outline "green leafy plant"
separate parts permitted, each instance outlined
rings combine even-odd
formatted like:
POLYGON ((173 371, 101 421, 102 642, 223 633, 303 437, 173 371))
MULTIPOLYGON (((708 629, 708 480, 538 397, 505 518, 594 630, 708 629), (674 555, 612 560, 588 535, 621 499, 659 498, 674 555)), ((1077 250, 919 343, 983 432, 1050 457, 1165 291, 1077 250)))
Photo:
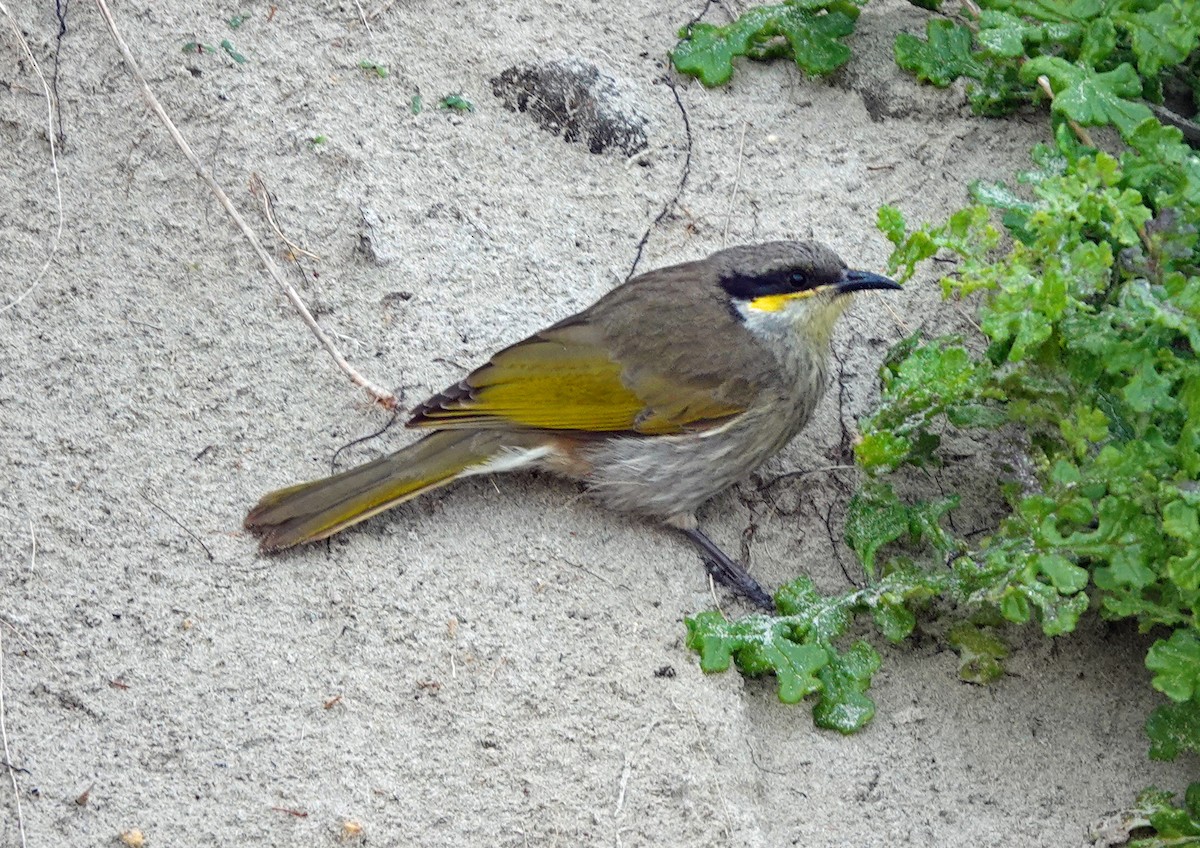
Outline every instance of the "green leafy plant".
POLYGON ((1115 821, 1107 822, 1103 833, 1096 832, 1091 835, 1097 844, 1118 844, 1117 840, 1131 848, 1195 848, 1200 845, 1200 783, 1193 783, 1186 791, 1182 806, 1176 806, 1173 794, 1153 788, 1146 789, 1138 795, 1133 808, 1118 815, 1115 821))
MULTIPOLYGON (((1147 653, 1153 686, 1170 699, 1148 721, 1152 756, 1171 759, 1182 750, 1200 751, 1200 397, 1200 160, 1183 144, 1179 133, 1149 119, 1131 133, 1130 147, 1119 159, 1077 143, 1068 132, 1059 132, 1059 145, 1035 150, 1036 169, 1018 178, 1031 189, 1026 199, 1004 185, 974 187, 981 204, 955 213, 945 225, 908 233, 898 210, 881 209, 879 226, 895 244, 891 270, 906 279, 917 263, 938 253, 958 256, 958 272, 942 282, 947 295, 983 294, 978 316, 984 346, 953 337, 903 340, 883 364, 881 405, 864 423, 855 456, 870 478, 850 503, 845 536, 864 564, 869 590, 891 579, 894 594, 911 598, 918 586, 968 611, 985 611, 1017 625, 1036 620, 1048 636, 1070 632, 1088 606, 1089 588, 1107 618, 1134 618, 1143 630, 1168 628, 1147 653), (884 477, 906 466, 935 467, 945 429, 1020 425, 1011 478, 1002 488, 1011 510, 990 535, 970 543, 943 530, 938 521, 954 502, 901 503, 884 477), (880 550, 904 538, 922 543, 937 556, 922 570, 906 555, 880 562, 880 550), (1012 241, 1004 251, 988 209, 1000 211, 1012 241), (949 574, 937 569, 949 558, 949 574)), ((1003 652, 966 630, 950 637, 963 655, 965 678, 996 677, 1003 652)))
POLYGON ((1173 757, 1180 749, 1200 750, 1200 472, 1200 250, 1198 246, 1200 159, 1182 144, 1181 135, 1149 118, 1131 132, 1129 148, 1120 159, 1075 143, 1064 131, 1056 148, 1038 148, 1041 169, 1022 175, 1033 199, 1018 201, 1006 187, 976 187, 976 197, 1004 212, 1012 246, 999 257, 977 249, 995 243, 984 205, 959 214, 946 226, 903 236, 894 209, 883 212, 881 224, 898 248, 892 262, 902 272, 916 258, 947 250, 962 259, 958 273, 942 282, 947 294, 984 293, 978 317, 987 347, 976 355, 955 338, 910 343, 884 370, 881 406, 864 424, 857 459, 874 476, 908 465, 927 465, 936 454, 941 426, 1021 425, 1027 466, 1003 488, 1012 512, 967 554, 986 568, 1004 572, 1003 590, 986 597, 1009 622, 1022 623, 1036 617, 1048 634, 1072 630, 1090 585, 1106 618, 1134 618, 1142 629, 1169 628, 1147 653, 1153 686, 1172 701, 1148 724, 1154 756, 1173 757))
POLYGON ((230 40, 226 39, 221 41, 221 47, 232 60, 239 64, 243 64, 246 62, 246 58, 238 52, 230 40))
MULTIPOLYGON (((866 478, 848 505, 845 538, 863 564, 867 586, 840 595, 820 597, 804 577, 776 594, 780 616, 754 615, 732 622, 711 611, 688 620, 688 645, 699 652, 704 670, 722 670, 734 662, 745 675, 775 674, 784 702, 815 696, 814 721, 847 733, 871 718, 874 707, 866 692, 879 659, 864 641, 840 648, 856 617, 869 616, 886 639, 899 641, 914 629, 917 613, 930 605, 957 613, 944 638, 961 655, 960 677, 981 684, 1001 677, 1007 649, 992 625, 1037 624, 1048 637, 1071 632, 1091 604, 1107 619, 1131 619, 1158 636, 1146 655, 1152 686, 1167 698, 1145 723, 1153 759, 1200 752, 1200 157, 1183 143, 1181 133, 1150 118, 1131 131, 1126 150, 1117 157, 1081 143, 1066 120, 1056 119, 1055 143, 1034 148, 1034 169, 1017 176, 1018 189, 1002 184, 975 184, 976 204, 952 214, 945 224, 909 231, 899 209, 881 208, 878 225, 894 245, 890 268, 902 280, 934 255, 957 259, 957 270, 941 282, 946 297, 974 296, 980 338, 910 336, 895 346, 881 368, 881 399, 854 451, 866 478), (948 431, 1000 427, 1010 473, 1000 487, 1009 512, 985 537, 962 538, 943 527, 943 517, 958 505, 954 496, 906 503, 889 478, 944 465, 940 447, 948 431)), ((1143 846, 1193 844, 1199 782, 1189 789, 1189 807, 1173 808, 1167 796, 1147 794, 1143 846)))
POLYGON ((1004 115, 1025 103, 1042 101, 1052 94, 1054 112, 1085 126, 1112 125, 1126 135, 1152 114, 1142 99, 1161 104, 1167 95, 1187 94, 1195 105, 1200 104, 1200 63, 1195 56, 1200 39, 1200 5, 1186 0, 979 0, 978 4, 966 5, 959 20, 941 18, 928 21, 924 40, 905 32, 897 35, 894 46, 896 62, 923 81, 945 87, 960 77, 968 77, 967 97, 977 114, 1004 115), (1047 92, 1039 78, 1044 78, 1051 91, 1047 92))
POLYGON ((719 26, 703 22, 691 23, 679 32, 680 41, 670 55, 676 71, 697 77, 704 85, 711 87, 726 83, 732 76, 734 58, 743 57, 762 61, 790 56, 804 72, 816 75, 829 74, 847 62, 850 56, 849 48, 840 40, 852 33, 862 5, 867 0, 786 0, 781 4, 751 8, 730 24, 719 26))
MULTIPOLYGON (((870 720, 874 707, 866 693, 879 658, 864 640, 843 648, 857 618, 870 618, 887 640, 903 640, 927 606, 953 615, 943 638, 960 654, 962 679, 983 684, 1003 675, 1003 628, 1036 623, 1048 637, 1070 632, 1089 607, 1113 620, 1128 619, 1156 637, 1145 656, 1153 687, 1166 697, 1145 723, 1153 759, 1200 752, 1200 158, 1177 129, 1159 124, 1148 105, 1182 94, 1200 104, 1200 4, 1172 0, 980 0, 962 20, 931 19, 924 40, 902 33, 895 41, 896 60, 923 80, 943 87, 964 76, 975 111, 998 116, 1028 102, 1050 101, 1054 142, 1034 147, 1032 168, 1006 183, 976 183, 969 188, 975 204, 953 213, 944 224, 909 230, 899 209, 881 208, 877 225, 894 245, 889 268, 902 281, 931 258, 956 261, 956 271, 941 281, 945 297, 968 297, 978 309, 976 337, 904 338, 881 366, 881 401, 865 421, 854 453, 865 478, 847 508, 846 539, 863 564, 866 586, 838 595, 821 597, 804 578, 777 593, 778 616, 753 615, 733 622, 712 611, 688 620, 688 642, 709 672, 735 665, 746 675, 775 674, 781 699, 791 703, 813 695, 815 723, 847 732, 870 720), (1007 472, 998 490, 1009 510, 985 536, 962 538, 942 526, 958 499, 904 500, 891 479, 912 481, 947 462, 940 448, 947 433, 993 428, 1007 472), (1125 143, 1119 154, 1100 151, 1087 126, 1113 126, 1125 143)), ((788 52, 778 19, 787 5, 751 11, 728 27, 693 24, 672 56, 677 68, 712 86, 730 79, 733 57, 768 58, 788 52)), ((1128 818, 1131 846, 1200 845, 1200 783, 1193 783, 1179 808, 1168 794, 1148 789, 1128 818)))
POLYGON ((866 641, 856 640, 844 651, 835 646, 861 612, 869 614, 883 635, 894 642, 906 638, 915 624, 915 617, 908 607, 932 596, 941 588, 924 579, 898 572, 868 588, 840 596, 821 596, 805 576, 781 588, 775 595, 778 616, 754 615, 728 622, 719 612, 707 611, 687 620, 688 645, 699 653, 704 671, 725 671, 732 661, 748 677, 774 673, 780 700, 793 704, 810 695, 815 695, 814 720, 819 726, 848 733, 863 727, 874 716, 875 704, 865 693, 881 662, 878 654, 866 641))
POLYGON ((447 95, 440 99, 437 105, 439 109, 461 112, 473 112, 475 107, 473 103, 459 93, 447 95))
POLYGON ((378 78, 383 79, 388 77, 390 72, 388 65, 372 60, 364 60, 359 61, 358 67, 362 70, 375 74, 378 78))

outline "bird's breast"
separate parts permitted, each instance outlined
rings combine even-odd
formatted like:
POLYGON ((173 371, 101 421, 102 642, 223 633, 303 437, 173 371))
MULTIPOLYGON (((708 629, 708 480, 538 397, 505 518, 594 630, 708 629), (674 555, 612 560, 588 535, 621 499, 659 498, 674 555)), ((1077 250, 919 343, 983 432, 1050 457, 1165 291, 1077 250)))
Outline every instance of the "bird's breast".
POLYGON ((781 364, 781 378, 762 388, 756 401, 745 411, 711 429, 666 436, 616 436, 577 447, 578 467, 588 469, 582 476, 594 496, 609 507, 621 511, 651 515, 665 519, 694 512, 703 502, 740 480, 785 446, 808 422, 823 393, 826 379, 826 365, 816 357, 806 360, 800 355, 781 364))

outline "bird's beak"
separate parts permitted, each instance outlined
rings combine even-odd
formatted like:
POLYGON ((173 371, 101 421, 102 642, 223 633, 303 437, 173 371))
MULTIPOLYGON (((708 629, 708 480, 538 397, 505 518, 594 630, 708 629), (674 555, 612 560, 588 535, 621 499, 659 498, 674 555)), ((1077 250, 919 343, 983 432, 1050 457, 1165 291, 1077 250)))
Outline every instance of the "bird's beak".
POLYGON ((858 291, 878 289, 889 289, 900 290, 902 286, 889 278, 865 271, 847 269, 843 271, 841 280, 834 285, 838 294, 846 294, 858 291))

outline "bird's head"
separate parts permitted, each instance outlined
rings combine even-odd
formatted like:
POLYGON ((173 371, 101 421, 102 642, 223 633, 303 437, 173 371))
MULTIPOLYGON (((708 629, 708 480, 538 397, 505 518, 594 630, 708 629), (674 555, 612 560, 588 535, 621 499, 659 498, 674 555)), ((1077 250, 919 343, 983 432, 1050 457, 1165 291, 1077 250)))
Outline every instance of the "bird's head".
POLYGON ((753 332, 773 335, 784 332, 798 332, 818 343, 827 343, 834 324, 850 301, 849 295, 855 292, 874 289, 901 289, 900 285, 887 277, 864 271, 852 270, 829 248, 817 242, 780 241, 754 245, 731 247, 714 254, 712 258, 717 267, 720 286, 729 298, 731 307, 753 332))

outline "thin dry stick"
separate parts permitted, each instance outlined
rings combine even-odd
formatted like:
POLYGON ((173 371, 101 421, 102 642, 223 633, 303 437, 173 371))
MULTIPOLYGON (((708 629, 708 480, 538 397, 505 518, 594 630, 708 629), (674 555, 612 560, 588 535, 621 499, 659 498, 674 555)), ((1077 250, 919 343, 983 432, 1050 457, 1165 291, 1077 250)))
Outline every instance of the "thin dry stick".
POLYGON ((907 335, 910 331, 907 324, 886 299, 882 301, 885 308, 889 313, 897 326, 903 334, 907 335))
POLYGON ((252 196, 258 197, 263 205, 264 215, 279 239, 287 245, 294 255, 301 255, 306 256, 316 261, 320 261, 320 256, 299 246, 290 240, 282 231, 275 216, 273 206, 273 200, 262 178, 256 173, 252 172, 249 181, 249 186, 252 196))
POLYGON ((620 816, 625 802, 627 789, 633 766, 633 755, 639 753, 660 720, 656 718, 646 727, 641 740, 635 748, 626 752, 621 776, 619 781, 618 794, 613 814, 614 819, 620 816))
POLYGON ((47 258, 30 284, 17 298, 0 308, 0 314, 16 307, 38 286, 53 260, 64 228, 63 201, 56 152, 55 135, 53 127, 54 109, 53 100, 49 88, 36 59, 15 20, 4 3, 0 1, 0 11, 7 19, 18 41, 21 45, 42 87, 47 107, 47 137, 49 142, 51 162, 54 179, 57 207, 57 228, 47 253, 47 258))
POLYGON ((366 15, 367 20, 374 20, 389 10, 396 0, 388 0, 366 15))
POLYGON ((61 676, 66 677, 65 672, 27 637, 8 620, 0 616, 0 624, 12 631, 15 636, 30 650, 37 655, 54 669, 61 676))
POLYGON ((0 740, 2 744, 5 764, 9 774, 13 789, 16 808, 18 830, 22 848, 27 845, 24 827, 23 816, 19 786, 16 775, 16 770, 13 764, 9 748, 5 717, 6 709, 4 695, 3 642, 2 630, 0 632, 0 740))
POLYGON ((190 147, 161 105, 141 73, 127 44, 117 30, 115 21, 105 0, 94 0, 131 74, 140 86, 144 97, 162 122, 176 145, 192 165, 196 173, 215 195, 219 203, 241 231, 265 268, 282 290, 309 328, 352 382, 365 390, 381 405, 388 409, 396 408, 398 401, 393 393, 379 386, 358 372, 342 355, 328 335, 322 330, 295 290, 286 280, 257 237, 226 195, 190 147))
POLYGON ((359 0, 355 0, 355 5, 359 13, 360 19, 369 34, 372 33, 371 27, 366 14, 359 0))
MULTIPOLYGON (((15 769, 10 751, 5 718, 6 713, 4 671, 3 658, 4 660, 3 631, 0 629, 0 743, 3 751, 4 763, 8 771, 14 794, 18 831, 22 848, 26 848, 27 844, 24 825, 20 791, 15 769)), ((36 543, 31 553, 31 560, 30 569, 34 568, 32 559, 36 556, 36 543)), ((33 525, 31 520, 30 525, 31 535, 33 531, 33 525)))
POLYGON ((744 144, 748 122, 744 121, 741 132, 737 157, 737 163, 733 188, 728 203, 727 212, 722 235, 722 247, 726 246, 729 227, 733 211, 734 203, 739 187, 742 168, 744 144))

